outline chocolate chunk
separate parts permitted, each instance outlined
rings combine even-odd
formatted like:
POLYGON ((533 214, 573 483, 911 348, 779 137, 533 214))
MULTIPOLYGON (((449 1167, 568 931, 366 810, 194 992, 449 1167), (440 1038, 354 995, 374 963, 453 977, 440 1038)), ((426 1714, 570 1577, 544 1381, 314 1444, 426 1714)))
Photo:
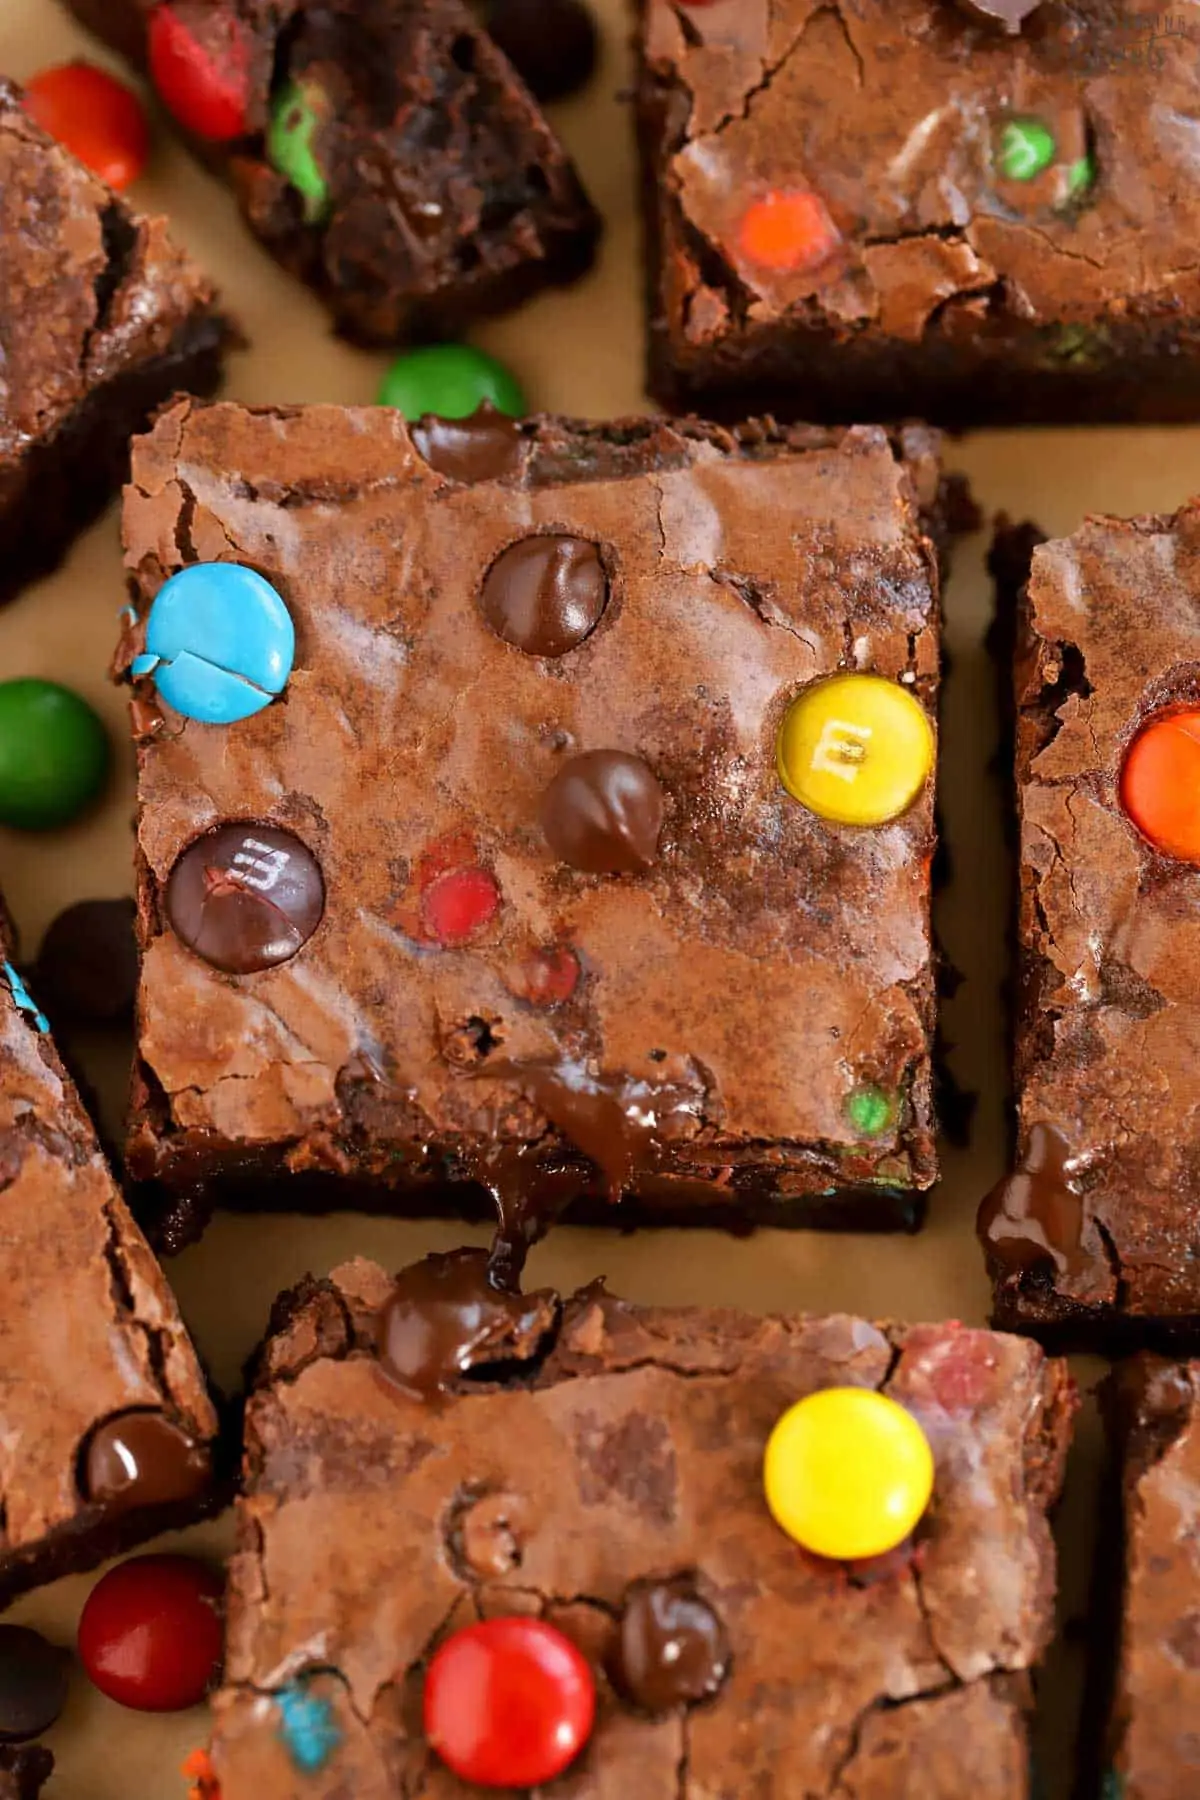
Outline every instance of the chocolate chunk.
POLYGON ((596 545, 579 537, 559 534, 531 536, 507 548, 487 572, 480 595, 480 610, 488 626, 504 641, 532 656, 557 658, 578 647, 597 626, 609 598, 607 578, 596 545))
POLYGON ((491 0, 487 15, 488 31, 539 101, 559 100, 583 87, 594 72, 598 51, 598 35, 592 14, 582 0, 491 0))
POLYGON ((1002 25, 1012 36, 1019 34, 1024 20, 1040 7, 1041 0, 959 0, 959 4, 976 19, 983 19, 990 23, 1002 25))
POLYGON ((410 428, 413 443, 427 464, 453 480, 467 484, 499 479, 519 473, 522 463, 522 437, 516 420, 486 402, 466 418, 443 418, 429 413, 410 428))
POLYGON ((1024 1270, 1052 1263, 1063 1274, 1086 1271, 1093 1260, 1083 1247, 1084 1203, 1072 1182, 1068 1167, 1072 1155, 1069 1145, 1054 1127, 1038 1122, 1031 1127, 1027 1149, 1018 1167, 992 1190, 980 1207, 976 1229, 988 1253, 1009 1267, 1024 1270))
POLYGON ((725 1679, 730 1658, 726 1631, 716 1611, 697 1593, 694 1582, 687 1576, 636 1584, 628 1592, 609 1671, 615 1686, 631 1703, 655 1715, 700 1702, 716 1693, 725 1679))
POLYGON ((524 1296, 495 1287, 489 1277, 489 1257, 484 1250, 466 1250, 430 1256, 402 1272, 379 1320, 377 1346, 381 1370, 396 1385, 427 1402, 448 1389, 459 1378, 483 1364, 531 1359, 558 1317, 558 1295, 548 1290, 524 1296))
POLYGON ((314 933, 324 910, 324 884, 319 866, 305 845, 290 833, 251 821, 221 826, 192 843, 175 864, 167 885, 165 905, 168 921, 178 937, 199 956, 223 972, 240 975, 267 969, 293 957, 314 933))
POLYGON ((131 898, 82 901, 65 909, 52 921, 43 940, 33 976, 37 995, 54 1020, 105 1025, 117 1023, 132 1017, 138 977, 138 959, 135 933, 136 905, 131 898))
POLYGON ((64 1652, 30 1628, 14 1625, 0 1625, 0 1742, 15 1743, 31 1740, 50 1728, 59 1717, 66 1702, 68 1658, 64 1652))
POLYGON ((543 832, 556 857, 585 873, 641 873, 651 867, 657 855, 664 810, 663 789, 646 763, 639 758, 619 751, 597 750, 574 757, 561 768, 543 795, 541 818, 543 832))
POLYGON ((132 1411, 111 1417, 93 1432, 83 1456, 81 1484, 86 1498, 113 1511, 170 1504, 199 1497, 211 1479, 211 1464, 207 1452, 160 1412, 132 1411))

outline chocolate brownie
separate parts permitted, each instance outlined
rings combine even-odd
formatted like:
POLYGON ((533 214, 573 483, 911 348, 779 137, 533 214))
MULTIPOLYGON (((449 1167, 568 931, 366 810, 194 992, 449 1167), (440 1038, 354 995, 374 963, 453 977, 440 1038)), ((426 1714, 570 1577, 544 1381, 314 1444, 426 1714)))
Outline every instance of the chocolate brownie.
POLYGON ((938 680, 937 453, 931 434, 748 427, 739 436, 693 422, 427 421, 412 429, 392 410, 202 408, 181 404, 137 445, 123 528, 138 613, 117 658, 120 673, 142 668, 148 610, 168 576, 212 559, 251 566, 282 594, 299 637, 298 665, 280 700, 238 724, 215 726, 173 717, 148 676, 134 677, 140 780, 140 1063, 129 1161, 137 1178, 261 1203, 301 1201, 308 1174, 322 1203, 407 1207, 446 1202, 440 1182, 473 1179, 521 1200, 541 1183, 588 1216, 610 1218, 609 1198, 635 1196, 635 1219, 910 1225, 936 1172, 930 1045, 936 996, 929 921, 933 733, 938 680), (791 794, 776 766, 810 707, 833 711, 808 748, 817 779, 851 810, 884 805, 885 822, 840 824, 791 794), (288 1170, 282 1196, 263 1178, 288 1170))
POLYGON ((208 1507, 212 1488, 211 1445, 217 1425, 198 1362, 163 1277, 113 1181, 91 1127, 34 1001, 9 961, 0 961, 0 1327, 0 1609, 24 1589, 91 1566, 168 1526, 189 1522, 208 1507))
POLYGON ((177 389, 211 393, 218 383, 227 328, 217 311, 213 287, 168 237, 163 219, 141 216, 35 125, 23 109, 19 89, 0 79, 0 600, 56 564, 73 537, 117 491, 128 470, 128 440, 177 389))
POLYGON ((1123 1535, 1123 1585, 1119 1662, 1112 1694, 1107 1754, 1116 1778, 1106 1789, 1128 1800, 1181 1800, 1200 1785, 1200 1746, 1194 1725, 1200 1692, 1200 1556, 1200 1365, 1171 1363, 1152 1356, 1138 1356, 1125 1363, 1106 1386, 1106 1412, 1120 1461, 1123 1535))
POLYGON ((1190 250, 1200 228, 1200 182, 1188 121, 1200 101, 1196 28, 1153 0, 1077 5, 1074 1, 856 0, 834 7, 807 0, 639 0, 639 109, 649 247, 652 388, 671 404, 740 411, 750 404, 830 420, 920 415, 959 427, 989 421, 1196 419, 1200 414, 1200 273, 1190 250))
POLYGON ((7 1747, 0 1743, 0 1800, 36 1800, 41 1789, 52 1773, 53 1759, 50 1752, 39 1746, 7 1747))
POLYGON ((954 1325, 882 1326, 849 1317, 753 1319, 731 1311, 637 1309, 593 1287, 573 1296, 500 1294, 487 1286, 482 1251, 430 1258, 391 1283, 380 1268, 358 1260, 284 1297, 256 1372, 246 1414, 245 1484, 230 1575, 225 1685, 215 1698, 214 1768, 227 1800, 293 1794, 299 1765, 311 1797, 481 1794, 440 1766, 421 1728, 421 1687, 432 1652, 473 1620, 520 1614, 550 1620, 584 1651, 599 1687, 595 1728, 580 1761, 537 1793, 666 1800, 782 1792, 831 1795, 958 1800, 971 1789, 994 1800, 1027 1796, 1030 1676, 1052 1632, 1055 1552, 1045 1515, 1059 1488, 1075 1399, 1066 1369, 1030 1342, 954 1325), (804 1552, 772 1519, 764 1499, 763 1451, 778 1417, 801 1397, 832 1385, 884 1390, 917 1417, 935 1453, 933 1501, 909 1543, 866 1566, 831 1562, 804 1552))
POLYGON ((1028 583, 1019 593, 1020 559, 1000 557, 1001 601, 1015 644, 1015 767, 1020 859, 1019 970, 1015 1027, 1018 1151, 1016 1172, 985 1203, 979 1223, 995 1284, 997 1321, 1087 1344, 1193 1340, 1200 1325, 1200 1267, 1194 1250, 1200 1205, 1200 983, 1192 915, 1200 895, 1200 842, 1194 840, 1193 736, 1198 694, 1200 506, 1187 506, 1174 516, 1090 520, 1073 537, 1035 547, 1036 533, 1023 534, 1032 559, 1028 583))
POLYGON ((342 333, 367 344, 390 344, 415 329, 450 335, 478 316, 513 306, 543 285, 576 277, 590 262, 599 223, 569 158, 516 73, 462 0, 173 0, 67 0, 79 20, 148 71, 205 159, 226 170, 251 230, 275 258, 322 296, 342 333))

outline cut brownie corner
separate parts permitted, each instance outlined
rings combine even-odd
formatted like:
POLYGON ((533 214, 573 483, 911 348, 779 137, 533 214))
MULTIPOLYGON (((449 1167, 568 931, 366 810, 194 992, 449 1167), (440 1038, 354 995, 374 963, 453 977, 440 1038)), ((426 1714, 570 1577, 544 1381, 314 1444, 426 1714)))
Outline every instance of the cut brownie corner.
POLYGON ((225 349, 234 338, 211 283, 170 237, 163 219, 141 215, 39 128, 24 110, 19 87, 0 78, 0 340, 5 378, 0 394, 0 600, 55 567, 71 541, 118 491, 129 470, 129 441, 176 390, 212 394, 219 382, 225 349))
POLYGON ((495 1288, 482 1250, 430 1257, 394 1278, 361 1260, 293 1290, 276 1312, 248 1399, 245 1479, 230 1577, 225 1685, 214 1698, 213 1773, 233 1792, 285 1793, 306 1742, 306 1792, 381 1800, 399 1783, 453 1798, 484 1791, 440 1759, 424 1729, 433 1667, 482 1621, 520 1621, 574 1647, 597 1699, 593 1725, 561 1780, 581 1800, 613 1794, 652 1800, 769 1790, 784 1765, 803 1792, 921 1793, 923 1800, 961 1800, 965 1775, 996 1800, 1026 1800, 1033 1676, 1052 1631, 1056 1559, 1045 1515, 1057 1497, 1075 1402, 1069 1374, 1032 1343, 951 1324, 895 1327, 843 1316, 753 1318, 731 1310, 638 1308, 594 1286, 568 1297, 495 1288), (864 1562, 834 1562, 805 1549, 772 1518, 764 1485, 764 1451, 780 1416, 821 1389, 879 1390, 902 1407, 933 1451, 933 1499, 908 1540, 864 1562), (805 1646, 820 1645, 819 1681, 805 1646))

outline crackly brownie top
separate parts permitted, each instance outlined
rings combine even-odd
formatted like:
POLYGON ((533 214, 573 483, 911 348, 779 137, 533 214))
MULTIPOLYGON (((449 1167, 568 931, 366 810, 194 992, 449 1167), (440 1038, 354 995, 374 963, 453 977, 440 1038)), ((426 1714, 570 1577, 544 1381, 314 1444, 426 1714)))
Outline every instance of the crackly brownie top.
POLYGON ((298 1291, 281 1308, 261 1360, 247 1418, 247 1486, 232 1572, 226 1688, 216 1701, 215 1767, 230 1800, 293 1791, 296 1736, 287 1722, 298 1690, 322 1709, 331 1746, 304 1792, 448 1797, 477 1792, 439 1766, 419 1732, 423 1665, 445 1634, 479 1616, 541 1612, 582 1645, 597 1671, 611 1666, 615 1628, 645 1580, 687 1577, 728 1638, 728 1668, 711 1699, 647 1712, 619 1697, 601 1673, 599 1722, 580 1763, 546 1792, 649 1800, 764 1791, 785 1764, 796 1792, 961 1795, 965 1775, 996 1798, 1025 1794, 1024 1672, 1036 1661, 1052 1627, 1053 1548, 1044 1513, 1059 1484, 1072 1403, 1066 1371, 1029 1342, 954 1325, 883 1327, 847 1317, 755 1320, 732 1312, 641 1310, 591 1288, 561 1305, 552 1293, 526 1297, 527 1317, 436 1405, 406 1395, 383 1378, 376 1354, 377 1320, 392 1286, 379 1268, 357 1261, 298 1291), (912 1547, 873 1567, 836 1566, 805 1554, 771 1521, 762 1492, 763 1447, 780 1413, 815 1388, 846 1384, 882 1388, 916 1414, 936 1454, 935 1498, 912 1547))
POLYGON ((6 962, 0 966, 0 1293, 0 1588, 4 1560, 75 1520, 89 1500, 123 1506, 185 1497, 189 1485, 200 1491, 209 1477, 202 1447, 215 1434, 216 1422, 197 1362, 162 1274, 119 1194, 86 1116, 27 992, 6 962), (125 1428, 142 1475, 130 1485, 111 1452, 109 1423, 132 1411, 144 1416, 125 1428))
POLYGON ((213 290, 192 263, 168 238, 165 220, 139 216, 26 115, 17 88, 0 79, 0 473, 33 443, 51 436, 91 391, 146 359, 166 353, 183 325, 214 302, 213 290))
POLYGON ((645 0, 644 39, 649 77, 666 88, 666 309, 685 336, 704 337, 768 324, 793 307, 796 318, 852 330, 871 324, 902 338, 986 331, 990 320, 1065 322, 1080 329, 1127 306, 1196 306, 1196 260, 1190 250, 1200 228, 1200 181, 1191 119, 1198 103, 1197 36, 1156 0, 1043 1, 1012 35, 987 8, 944 0, 860 0, 834 7, 817 0, 721 0, 700 7, 645 0))
MULTIPOLYGON (((247 1145, 307 1139, 306 1157, 361 1120, 373 1140, 543 1139, 549 1131, 537 1096, 600 1080, 616 1105, 656 1120, 677 1159, 753 1155, 762 1143, 813 1143, 908 1179, 930 1169, 927 1038, 932 1000, 928 902, 933 800, 926 782, 907 813, 880 827, 839 827, 790 798, 776 772, 775 741, 786 707, 813 679, 849 668, 890 677, 927 732, 937 681, 937 578, 913 488, 937 470, 919 433, 910 468, 880 430, 731 435, 667 423, 491 425, 492 480, 451 481, 422 457, 398 412, 327 409, 257 411, 180 405, 138 444, 125 513, 127 559, 145 603, 171 573, 200 559, 247 563, 278 586, 297 628, 296 668, 280 701, 230 727, 156 716, 140 705, 140 827, 148 933, 141 996, 141 1054, 165 1130, 212 1132, 247 1145), (204 903, 239 880, 234 850, 262 885, 285 856, 293 955, 249 974, 245 940, 214 942, 204 903), (258 848, 209 838, 168 891, 173 870, 198 835, 235 821, 258 848), (584 766, 592 797, 579 804, 562 784, 592 752, 619 759, 584 766), (849 1101, 864 1090, 883 1099, 870 1120, 849 1101), (186 947, 199 939, 230 974, 186 947)), ((429 456, 461 469, 461 443, 439 425, 414 433, 429 456)), ((121 654, 125 668, 144 642, 145 604, 121 654)))
POLYGON ((1131 1800, 1153 1800, 1187 1792, 1196 1767, 1195 1718, 1200 1686, 1200 1363, 1177 1364, 1142 1356, 1123 1366, 1109 1395, 1124 1459, 1125 1589, 1121 1667, 1114 1721, 1113 1757, 1131 1800))
POLYGON ((1028 633, 1018 653, 1018 801, 1021 821, 1023 989, 1017 1075, 1033 1231, 1016 1233, 1000 1253, 1032 1263, 1038 1251, 1063 1295, 1086 1304, 1116 1302, 1142 1312, 1189 1312, 1200 1307, 1193 1253, 1200 1133, 1200 866, 1151 842, 1129 813, 1146 781, 1128 790, 1123 774, 1147 727, 1167 724, 1167 754, 1174 742, 1185 760, 1162 778, 1148 766, 1144 822, 1152 830, 1175 794, 1187 806, 1188 719, 1197 705, 1200 656, 1200 507, 1167 518, 1091 520, 1072 538, 1047 544, 1034 552, 1026 612, 1028 633))

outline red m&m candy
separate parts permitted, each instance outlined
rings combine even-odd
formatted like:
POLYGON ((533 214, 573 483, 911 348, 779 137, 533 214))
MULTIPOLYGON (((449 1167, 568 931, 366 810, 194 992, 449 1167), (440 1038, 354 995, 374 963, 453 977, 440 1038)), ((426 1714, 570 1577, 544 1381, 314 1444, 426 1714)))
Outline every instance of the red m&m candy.
POLYGON ((524 1616, 490 1619, 458 1631, 441 1645, 429 1665, 424 1689, 424 1721, 427 1740, 453 1773, 464 1781, 487 1787, 525 1789, 555 1780, 579 1754, 592 1731, 595 1709, 595 1683, 587 1661, 565 1635, 545 1621, 524 1616))
POLYGON ((165 104, 185 129, 210 142, 227 142, 247 134, 250 68, 249 46, 237 18, 224 16, 214 8, 201 29, 192 30, 185 7, 159 4, 150 15, 147 28, 147 54, 153 84, 165 104))
POLYGON ((739 247, 746 262, 779 274, 798 273, 818 267, 829 259, 840 243, 840 235, 820 197, 809 189, 773 190, 752 203, 742 217, 739 233, 739 247))
POLYGON ((114 189, 123 190, 143 171, 149 154, 149 128, 137 95, 105 71, 82 60, 46 69, 32 78, 25 87, 25 108, 41 127, 114 189))
POLYGON ((1200 863, 1200 709, 1190 708, 1164 714, 1151 720, 1135 739, 1125 761, 1120 780, 1121 805, 1138 830, 1161 853, 1185 862, 1200 863))
POLYGON ((430 935, 439 945, 452 946, 464 944, 490 923, 499 908, 500 894, 497 882, 489 871, 476 864, 440 873, 424 890, 421 897, 421 920, 430 935))
POLYGON ((78 1641, 79 1657, 92 1683, 109 1698, 129 1708, 149 1712, 172 1712, 186 1709, 202 1701, 219 1675, 223 1649, 222 1579, 203 1563, 182 1555, 153 1555, 128 1560, 107 1572, 90 1593, 79 1622, 78 1641))

